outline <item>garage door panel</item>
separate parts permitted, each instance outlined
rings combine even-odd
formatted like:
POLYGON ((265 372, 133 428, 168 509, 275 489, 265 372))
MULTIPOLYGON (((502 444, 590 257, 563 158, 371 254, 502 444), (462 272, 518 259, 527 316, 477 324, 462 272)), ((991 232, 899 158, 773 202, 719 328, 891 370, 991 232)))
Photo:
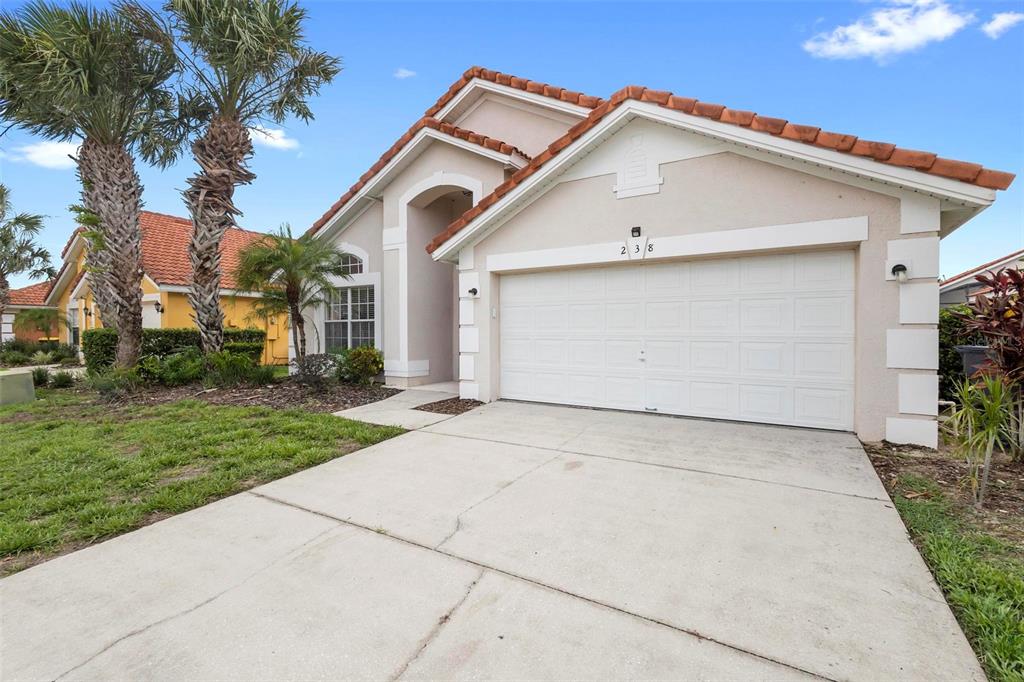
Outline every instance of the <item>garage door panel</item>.
POLYGON ((839 429, 852 429, 854 359, 853 252, 825 252, 805 254, 783 254, 688 262, 646 263, 501 277, 500 395, 509 398, 839 429))

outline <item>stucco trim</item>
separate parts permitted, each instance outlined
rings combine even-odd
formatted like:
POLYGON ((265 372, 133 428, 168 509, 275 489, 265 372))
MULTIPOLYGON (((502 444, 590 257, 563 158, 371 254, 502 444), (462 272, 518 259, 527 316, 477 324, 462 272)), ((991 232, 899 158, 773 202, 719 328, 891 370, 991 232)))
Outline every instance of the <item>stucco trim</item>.
MULTIPOLYGON (((645 260, 779 250, 816 246, 831 246, 857 243, 868 239, 869 228, 867 216, 738 229, 713 231, 671 237, 651 238, 646 240, 648 252, 645 260)), ((488 255, 485 268, 491 272, 504 272, 630 261, 629 248, 623 253, 624 242, 619 241, 560 248, 516 252, 488 255)))

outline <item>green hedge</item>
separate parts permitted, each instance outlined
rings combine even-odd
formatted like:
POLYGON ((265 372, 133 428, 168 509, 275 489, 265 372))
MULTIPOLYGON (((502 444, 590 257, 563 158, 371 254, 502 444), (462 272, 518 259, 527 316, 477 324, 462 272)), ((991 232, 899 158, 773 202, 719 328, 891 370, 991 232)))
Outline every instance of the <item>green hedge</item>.
MULTIPOLYGON (((189 348, 200 348, 200 336, 197 329, 183 328, 143 329, 141 355, 162 358, 189 348)), ((81 336, 82 350, 87 368, 92 371, 99 371, 112 365, 116 354, 117 336, 115 331, 105 328, 85 330, 81 336)), ((254 346, 259 345, 259 352, 254 359, 259 362, 266 337, 266 332, 258 329, 229 329, 224 331, 225 337, 225 349, 231 350, 228 346, 240 344, 244 347, 235 352, 251 353, 254 346)))
POLYGON ((257 365, 261 364, 265 344, 261 342, 235 341, 226 342, 223 344, 223 350, 229 353, 248 356, 257 365))

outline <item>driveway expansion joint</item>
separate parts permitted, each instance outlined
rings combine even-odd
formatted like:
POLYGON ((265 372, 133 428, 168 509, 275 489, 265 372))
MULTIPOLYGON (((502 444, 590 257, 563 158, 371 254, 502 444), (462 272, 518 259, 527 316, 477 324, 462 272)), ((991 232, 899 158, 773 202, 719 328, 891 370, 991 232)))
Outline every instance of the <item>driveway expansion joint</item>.
MULTIPOLYGON (((785 487, 831 495, 835 495, 876 502, 891 503, 891 499, 887 497, 879 497, 828 490, 819 488, 726 473, 691 467, 686 467, 654 462, 646 462, 633 459, 534 445, 458 434, 454 434, 441 431, 431 431, 423 429, 422 432, 449 437, 508 445, 555 452, 565 455, 588 457, 639 465, 735 479, 768 485, 785 487)), ((573 436, 568 442, 572 440, 577 436, 573 436)))
MULTIPOLYGON (((784 661, 715 638, 695 630, 675 625, 653 617, 643 615, 596 599, 571 592, 526 576, 522 575, 407 538, 376 529, 262 493, 251 490, 246 493, 271 502, 319 516, 394 541, 435 553, 480 568, 481 573, 450 613, 454 612, 468 597, 469 593, 485 572, 489 571, 603 608, 701 640, 722 646, 742 654, 828 682, 841 682, 838 680, 784 661)), ((402 675, 407 667, 432 640, 428 634, 428 641, 392 679, 402 675)))

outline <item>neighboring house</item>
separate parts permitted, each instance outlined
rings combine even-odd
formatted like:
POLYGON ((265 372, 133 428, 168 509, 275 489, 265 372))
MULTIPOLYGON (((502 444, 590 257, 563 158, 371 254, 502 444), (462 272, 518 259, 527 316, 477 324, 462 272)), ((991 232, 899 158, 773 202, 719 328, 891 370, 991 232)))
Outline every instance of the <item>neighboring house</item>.
POLYGON ((976 267, 946 279, 940 283, 940 306, 945 307, 971 302, 976 294, 988 292, 989 287, 977 281, 974 277, 989 272, 994 272, 1007 268, 1017 268, 1024 269, 1024 248, 1003 257, 976 267))
MULTIPOLYGON (((195 326, 192 309, 187 299, 188 283, 191 273, 188 248, 192 227, 190 220, 143 210, 140 216, 142 262, 144 273, 142 282, 143 328, 179 328, 195 326)), ((288 316, 277 316, 268 320, 251 317, 253 295, 236 292, 234 273, 239 261, 239 254, 244 247, 266 235, 232 227, 225 233, 221 247, 222 286, 221 305, 225 312, 225 328, 242 328, 253 327, 267 330, 267 341, 263 357, 264 364, 284 364, 288 362, 288 316)), ((67 327, 61 331, 61 340, 78 345, 82 331, 102 326, 89 289, 89 276, 84 267, 86 240, 79 229, 72 237, 62 252, 63 265, 45 299, 45 304, 57 307, 67 317, 67 327)))
MULTIPOLYGON (((53 307, 45 305, 45 298, 53 282, 45 281, 10 291, 10 305, 6 307, 0 326, 0 343, 16 339, 30 341, 35 341, 52 338, 46 334, 33 330, 14 329, 14 319, 20 311, 28 309, 53 307)), ((56 336, 58 330, 53 330, 51 335, 56 336)))
POLYGON ((489 401, 502 398, 854 431, 864 439, 937 445, 937 341, 939 240, 989 205, 1014 175, 966 163, 631 85, 604 99, 475 67, 467 71, 310 229, 358 257, 351 281, 339 281, 332 303, 315 313, 315 326, 327 349, 371 343, 383 350, 387 383, 403 386, 458 379, 462 397, 489 401))

